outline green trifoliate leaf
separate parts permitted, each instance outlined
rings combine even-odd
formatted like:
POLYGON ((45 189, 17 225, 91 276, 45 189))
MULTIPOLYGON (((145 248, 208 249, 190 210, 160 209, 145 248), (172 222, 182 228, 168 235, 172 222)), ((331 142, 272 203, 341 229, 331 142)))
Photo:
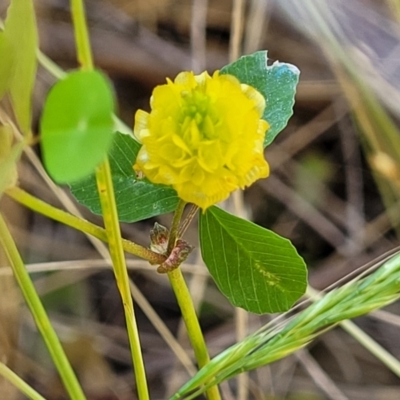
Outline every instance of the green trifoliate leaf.
POLYGON ((114 124, 113 120, 114 100, 112 89, 106 77, 98 71, 78 71, 68 74, 65 78, 54 85, 46 100, 41 121, 41 140, 45 165, 52 178, 59 183, 71 183, 79 180, 93 172, 95 168, 105 157, 112 141, 114 124))
POLYGON ((268 122, 270 127, 266 134, 264 145, 268 146, 282 130, 286 127, 287 123, 293 112, 294 99, 299 78, 300 71, 296 66, 287 63, 275 62, 271 65, 268 65, 267 51, 260 51, 251 55, 243 56, 236 61, 222 68, 220 72, 223 74, 231 74, 238 78, 240 82, 250 85, 259 91, 266 98, 266 107, 262 118, 268 122))
POLYGON ((13 53, 13 66, 8 87, 10 93, 15 114, 21 129, 24 133, 30 131, 32 109, 31 104, 32 93, 34 85, 37 66, 36 54, 38 46, 38 37, 35 14, 32 0, 12 0, 8 9, 4 32, 13 53))
POLYGON ((299 297, 303 295, 307 286, 307 272, 305 264, 290 241, 251 222, 241 219, 213 206, 200 216, 200 238, 201 250, 204 261, 221 292, 236 306, 257 314, 281 312, 288 310, 299 297))
MULTIPOLYGON (((120 221, 127 222, 135 222, 172 211, 177 207, 178 199, 175 190, 150 183, 145 179, 138 179, 132 167, 135 161, 141 145, 130 136, 122 133, 116 133, 109 153, 109 157, 118 212, 120 221)), ((97 191, 96 181, 94 176, 91 176, 81 181, 71 185, 71 192, 79 202, 87 207, 96 214, 101 214, 101 206, 97 191)))

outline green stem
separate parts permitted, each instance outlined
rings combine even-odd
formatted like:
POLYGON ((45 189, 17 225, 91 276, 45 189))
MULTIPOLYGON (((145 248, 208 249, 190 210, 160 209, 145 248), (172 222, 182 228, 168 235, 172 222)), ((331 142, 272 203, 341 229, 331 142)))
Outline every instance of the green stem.
POLYGON ((68 74, 48 57, 38 49, 37 50, 37 59, 41 66, 46 69, 49 73, 59 80, 65 78, 68 74))
POLYGON ((167 254, 170 254, 173 249, 174 248, 178 233, 180 223, 186 204, 187 203, 182 200, 180 200, 175 211, 169 235, 169 237, 167 249, 167 254))
POLYGON ((87 70, 93 70, 93 61, 88 31, 86 20, 84 7, 83 0, 71 0, 71 11, 75 34, 75 38, 77 51, 78 59, 81 65, 82 69, 87 70))
POLYGON ((26 396, 33 400, 47 400, 30 386, 10 369, 4 364, 5 363, 0 362, 0 375, 6 379, 22 392, 26 396))
MULTIPOLYGON (((199 368, 201 368, 207 364, 210 360, 207 348, 191 296, 183 276, 180 267, 168 272, 168 277, 180 308, 190 341, 192 345, 199 368)), ((173 250, 175 243, 178 238, 180 222, 183 214, 186 203, 181 199, 176 209, 170 231, 167 255, 173 250)), ((217 386, 213 386, 206 392, 209 400, 219 400, 220 396, 219 391, 217 386)))
POLYGON ((96 174, 98 190, 101 202, 104 221, 108 238, 109 246, 118 288, 122 299, 125 315, 128 334, 133 362, 135 370, 135 376, 139 398, 141 400, 147 400, 149 397, 146 376, 141 349, 138 330, 135 317, 133 302, 130 290, 128 274, 125 261, 118 217, 110 168, 108 160, 105 160, 97 169, 96 174))
POLYGON ((210 360, 203 335, 201 329, 192 300, 180 268, 178 268, 168 273, 168 277, 172 286, 182 313, 182 316, 188 331, 189 336, 194 350, 197 362, 200 368, 207 364, 210 360))
POLYGON ((399 360, 383 347, 369 336, 360 328, 353 322, 349 320, 345 320, 340 323, 340 326, 346 331, 372 354, 376 357, 385 365, 395 374, 400 378, 400 364, 399 360))
MULTIPOLYGON (((122 300, 125 316, 132 358, 135 371, 135 377, 137 386, 139 400, 148 400, 149 398, 146 376, 140 344, 138 328, 136 322, 132 297, 130 289, 128 272, 126 266, 116 203, 110 167, 107 157, 97 168, 96 173, 97 186, 101 204, 105 227, 107 235, 112 262, 117 284, 122 300)), ((78 56, 82 69, 93 70, 93 62, 84 8, 83 4, 83 0, 71 0, 72 15, 78 56)))
MULTIPOLYGON (((18 187, 10 188, 6 193, 7 195, 16 201, 30 209, 56 221, 60 222, 75 229, 95 237, 104 242, 108 241, 106 230, 90 222, 75 216, 69 213, 52 206, 30 194, 18 187)), ((154 252, 144 247, 125 239, 122 239, 122 243, 124 251, 146 260, 154 265, 158 265, 164 262, 166 257, 160 254, 154 252)))
POLYGON ((1 214, 0 215, 0 242, 8 258, 15 277, 38 328, 46 344, 52 358, 58 370, 67 391, 73 400, 84 400, 85 396, 75 375, 49 319, 27 271, 13 239, 1 214))
MULTIPOLYGON (((168 277, 178 302, 191 344, 193 348, 199 368, 203 367, 209 363, 210 359, 205 341, 193 303, 188 289, 180 268, 177 268, 168 273, 168 277)), ((220 399, 219 391, 217 386, 213 386, 206 392, 209 400, 216 400, 220 399)))

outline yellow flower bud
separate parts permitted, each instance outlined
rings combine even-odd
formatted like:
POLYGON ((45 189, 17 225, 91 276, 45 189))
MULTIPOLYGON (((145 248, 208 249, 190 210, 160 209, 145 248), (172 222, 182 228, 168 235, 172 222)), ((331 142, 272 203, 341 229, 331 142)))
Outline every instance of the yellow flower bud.
POLYGON ((258 179, 268 177, 269 167, 264 158, 263 147, 265 133, 269 126, 267 122, 261 119, 265 106, 264 97, 255 89, 238 81, 233 75, 220 75, 217 70, 212 77, 206 72, 196 76, 191 72, 182 72, 172 81, 167 78, 167 83, 156 87, 151 98, 151 112, 137 111, 135 118, 134 134, 143 145, 139 152, 134 168, 138 172, 142 173, 153 183, 172 186, 182 200, 195 204, 204 210, 210 206, 227 198, 232 191, 248 186, 258 179))

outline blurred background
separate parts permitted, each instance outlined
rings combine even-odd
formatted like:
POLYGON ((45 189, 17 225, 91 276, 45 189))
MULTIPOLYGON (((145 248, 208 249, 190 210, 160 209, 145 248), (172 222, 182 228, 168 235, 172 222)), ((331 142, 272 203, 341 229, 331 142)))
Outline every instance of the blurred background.
MULTIPOLYGON (((305 0, 85 0, 95 61, 112 79, 118 99, 119 116, 130 127, 137 108, 148 110, 152 88, 184 70, 213 72, 241 55, 267 49, 270 60, 295 64, 301 71, 294 113, 287 127, 265 152, 272 171, 270 178, 256 183, 227 207, 291 240, 308 265, 310 285, 319 290, 327 287, 399 246, 400 220, 400 135, 398 129, 400 106, 400 2, 396 0, 333 0, 329 1, 305 0)), ((135 399, 135 390, 121 304, 112 273, 104 259, 104 247, 90 241, 82 234, 24 209, 5 197, 0 204, 57 331, 90 399, 94 400, 135 399)), ((391 400, 400 398, 400 379, 339 327, 323 335, 301 352, 222 386, 223 399, 391 400)), ((129 256, 138 320, 152 399, 165 399, 194 373, 192 353, 183 329, 179 311, 167 279, 146 263, 129 256)), ((66 398, 43 343, 21 298, 4 257, 0 253, 0 328, 0 357, 49 399, 66 398)), ((211 354, 215 355, 269 320, 270 316, 245 315, 234 310, 218 291, 202 265, 197 248, 184 270, 199 312, 211 354)), ((69 70, 77 67, 68 0, 36 0, 36 6, 41 50, 62 68, 69 70)), ((66 189, 57 189, 44 179, 35 163, 35 155, 41 156, 37 147, 35 153, 24 156, 19 169, 21 187, 60 208, 77 207, 85 218, 100 225, 102 220, 74 202, 66 189)), ((400 306, 395 303, 387 309, 356 320, 357 324, 395 357, 400 358, 400 306)), ((156 221, 168 225, 172 217, 168 215, 134 224, 122 224, 124 237, 149 246, 149 231, 156 221)), ((56 78, 40 66, 34 95, 35 131, 45 96, 56 78)), ((0 378, 0 399, 11 400, 24 398, 0 378)), ((197 245, 196 224, 187 232, 187 240, 197 245)), ((0 14, 4 20, 8 1, 0 0, 0 14)))

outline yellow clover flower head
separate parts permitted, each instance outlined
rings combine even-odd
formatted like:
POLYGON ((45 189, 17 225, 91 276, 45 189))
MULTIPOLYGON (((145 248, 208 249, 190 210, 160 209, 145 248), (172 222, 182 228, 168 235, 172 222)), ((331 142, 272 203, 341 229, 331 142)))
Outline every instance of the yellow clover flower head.
POLYGON ((167 83, 156 87, 151 98, 151 113, 139 109, 135 116, 134 134, 143 145, 139 152, 134 167, 135 171, 142 173, 153 183, 172 186, 182 200, 195 204, 204 210, 214 204, 227 198, 234 190, 248 186, 258 179, 268 177, 269 167, 264 158, 263 147, 265 133, 269 126, 267 122, 261 119, 265 106, 264 97, 256 90, 250 86, 240 83, 238 79, 230 75, 220 75, 217 70, 211 77, 207 72, 197 75, 192 72, 180 72, 173 82, 167 78, 167 83))

